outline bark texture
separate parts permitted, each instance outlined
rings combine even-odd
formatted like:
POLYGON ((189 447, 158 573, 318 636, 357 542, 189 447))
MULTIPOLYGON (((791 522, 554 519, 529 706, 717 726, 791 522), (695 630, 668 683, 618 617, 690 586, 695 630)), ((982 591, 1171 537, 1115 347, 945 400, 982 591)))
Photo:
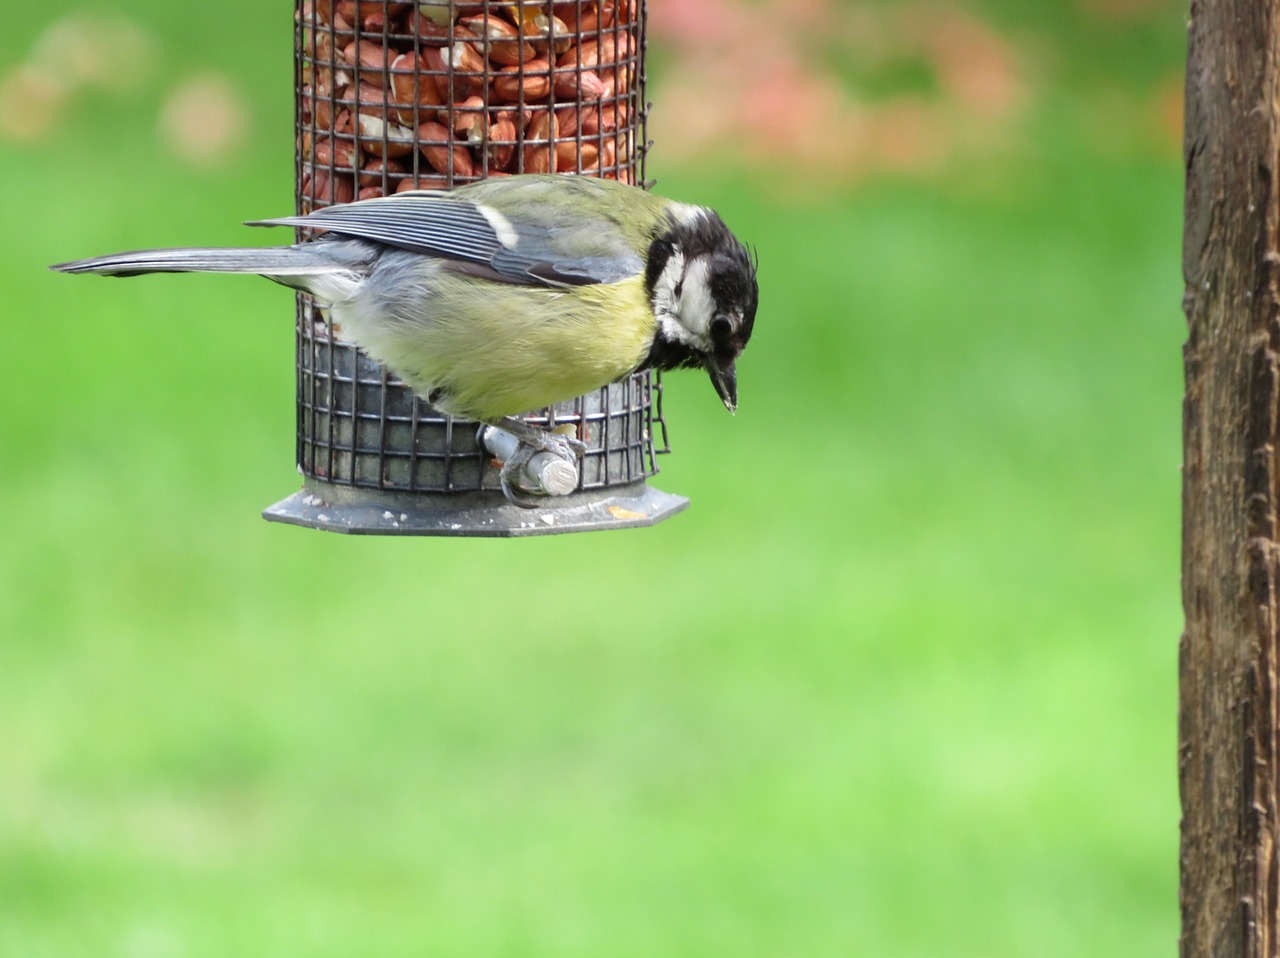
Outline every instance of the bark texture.
POLYGON ((1184 271, 1189 338, 1185 348, 1183 535, 1183 596, 1186 624, 1180 647, 1179 782, 1182 805, 1180 896, 1183 958, 1275 957, 1280 886, 1277 853, 1277 502, 1277 407, 1280 400, 1280 251, 1277 246, 1280 221, 1280 86, 1280 0, 1192 0, 1186 94, 1184 271))

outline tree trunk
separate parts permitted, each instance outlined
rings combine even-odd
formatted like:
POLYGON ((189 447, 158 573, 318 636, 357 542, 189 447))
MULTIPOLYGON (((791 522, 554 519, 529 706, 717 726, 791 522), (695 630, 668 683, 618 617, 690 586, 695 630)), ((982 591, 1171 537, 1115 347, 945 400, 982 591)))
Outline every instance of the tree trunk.
POLYGON ((1280 52, 1280 0, 1192 0, 1186 93, 1184 274, 1189 337, 1185 349, 1183 536, 1183 596, 1186 624, 1180 647, 1179 782, 1183 809, 1180 894, 1183 958, 1259 958, 1277 955, 1280 875, 1277 853, 1277 557, 1277 410, 1280 399, 1280 52))

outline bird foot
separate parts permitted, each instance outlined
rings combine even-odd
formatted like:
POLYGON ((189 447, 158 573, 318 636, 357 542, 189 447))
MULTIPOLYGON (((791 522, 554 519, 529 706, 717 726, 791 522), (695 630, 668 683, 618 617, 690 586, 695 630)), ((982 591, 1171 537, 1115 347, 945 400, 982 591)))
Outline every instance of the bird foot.
POLYGON ((519 420, 505 419, 492 425, 517 440, 512 450, 508 438, 506 455, 499 454, 485 438, 488 426, 481 426, 480 442, 503 459, 499 475, 500 486, 507 500, 523 509, 539 508, 543 503, 520 494, 563 495, 572 491, 578 480, 578 461, 586 451, 588 445, 574 436, 533 427, 519 420), (525 470, 536 457, 543 457, 543 462, 532 471, 525 470), (536 472, 537 484, 530 484, 529 480, 536 472))

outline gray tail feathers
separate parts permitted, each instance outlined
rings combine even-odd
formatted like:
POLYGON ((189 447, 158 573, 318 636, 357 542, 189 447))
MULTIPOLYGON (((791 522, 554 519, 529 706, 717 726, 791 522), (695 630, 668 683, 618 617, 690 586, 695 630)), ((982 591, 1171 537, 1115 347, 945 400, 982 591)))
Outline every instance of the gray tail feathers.
POLYGON ((350 270, 353 265, 334 256, 320 244, 305 244, 301 246, 249 248, 183 248, 126 252, 52 265, 51 269, 67 273, 90 273, 113 276, 128 276, 158 272, 217 272, 259 274, 270 278, 313 275, 350 270))

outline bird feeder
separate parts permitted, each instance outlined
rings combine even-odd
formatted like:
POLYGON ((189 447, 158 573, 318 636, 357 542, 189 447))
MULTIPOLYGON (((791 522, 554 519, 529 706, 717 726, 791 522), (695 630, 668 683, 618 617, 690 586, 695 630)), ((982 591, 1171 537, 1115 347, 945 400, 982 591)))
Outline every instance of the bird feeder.
MULTIPOLYGON (((296 212, 414 189, 444 189, 491 177, 530 172, 600 176, 646 187, 645 0, 575 0, 555 3, 358 0, 297 0, 295 10, 296 212)), ((643 371, 587 395, 523 417, 533 425, 572 430, 586 447, 576 473, 543 481, 569 493, 538 498, 539 508, 522 509, 503 498, 493 460, 503 455, 503 436, 441 413, 354 346, 305 293, 297 301, 297 461, 304 489, 263 512, 266 519, 332 531, 373 534, 513 536, 651 525, 683 509, 689 501, 647 485, 667 447, 660 377, 643 371)))

